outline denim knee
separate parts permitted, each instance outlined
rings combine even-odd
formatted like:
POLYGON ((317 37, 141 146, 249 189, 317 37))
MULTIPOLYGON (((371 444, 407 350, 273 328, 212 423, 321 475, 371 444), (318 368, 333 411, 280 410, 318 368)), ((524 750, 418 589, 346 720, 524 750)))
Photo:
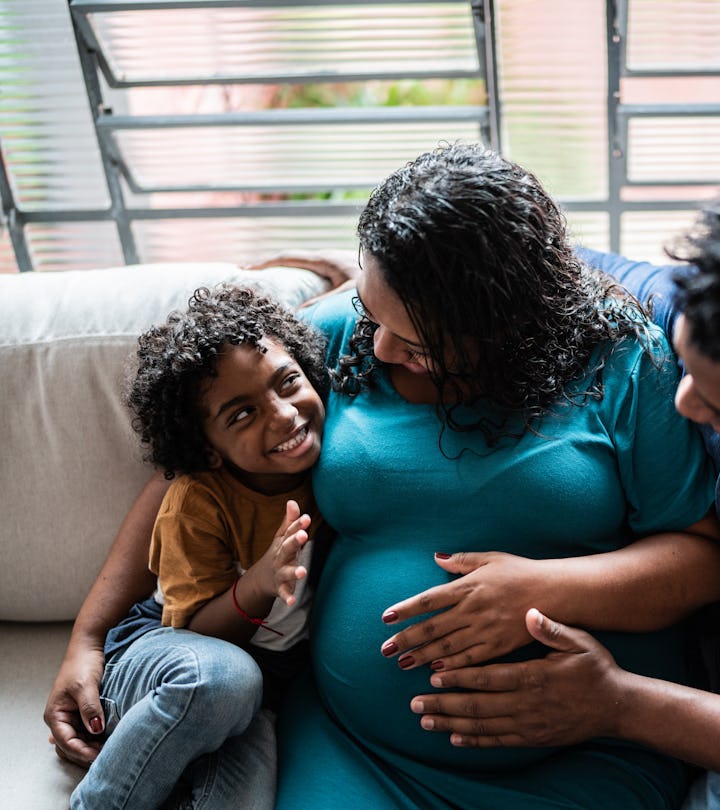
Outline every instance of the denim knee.
POLYGON ((102 692, 116 703, 121 717, 147 696, 152 695, 151 702, 159 716, 182 726, 189 735, 213 735, 212 744, 220 744, 225 738, 242 733, 260 709, 263 689, 262 674, 256 662, 245 650, 231 643, 185 630, 163 628, 151 632, 136 642, 122 655, 107 665, 102 692))
POLYGON ((97 759, 73 794, 72 808, 113 807, 153 808, 160 805, 187 766, 201 756, 218 750, 228 738, 242 735, 259 712, 262 700, 262 676, 259 667, 249 654, 235 645, 188 631, 160 628, 146 634, 107 664, 103 681, 103 695, 116 705, 121 719, 97 759))
MULTIPOLYGON (((263 677, 259 666, 248 652, 233 644, 218 639, 191 634, 193 638, 183 638, 176 648, 180 659, 169 663, 163 679, 163 687, 167 692, 170 699, 176 702, 175 690, 192 691, 183 725, 193 726, 197 723, 202 723, 206 737, 210 728, 219 745, 228 737, 242 734, 260 709, 263 695, 263 677)), ((191 631, 180 631, 185 635, 191 631)))

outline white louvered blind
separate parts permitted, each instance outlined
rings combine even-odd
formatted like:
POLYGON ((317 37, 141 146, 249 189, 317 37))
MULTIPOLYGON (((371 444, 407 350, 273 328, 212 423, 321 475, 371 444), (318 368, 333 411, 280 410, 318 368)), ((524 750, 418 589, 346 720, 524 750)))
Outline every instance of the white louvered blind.
POLYGON ((45 17, 48 38, 60 43, 62 60, 38 47, 36 76, 21 92, 29 96, 55 71, 57 107, 72 98, 61 121, 82 165, 70 165, 58 151, 58 135, 45 127, 50 103, 41 106, 33 123, 35 143, 46 150, 47 164, 34 164, 14 145, 9 118, 0 115, 0 135, 18 208, 29 217, 24 233, 34 269, 50 270, 122 262, 119 239, 132 241, 131 255, 144 262, 216 258, 239 261, 284 247, 352 247, 357 212, 372 187, 397 166, 444 140, 479 139, 486 120, 486 92, 470 2, 193 3, 160 2, 140 4, 70 1, 82 39, 100 54, 96 135, 87 100, 65 0, 31 0, 21 14, 15 14, 14 3, 0 0, 0 15, 14 19, 22 41, 8 56, 9 70, 18 70, 36 18, 45 17), (120 238, 106 218, 111 205, 100 156, 103 152, 109 173, 121 168, 112 210, 120 209, 127 228, 120 238), (92 211, 95 221, 43 221, 27 207, 31 194, 36 194, 36 212, 92 211), (68 193, 50 207, 45 182, 54 172, 68 193))

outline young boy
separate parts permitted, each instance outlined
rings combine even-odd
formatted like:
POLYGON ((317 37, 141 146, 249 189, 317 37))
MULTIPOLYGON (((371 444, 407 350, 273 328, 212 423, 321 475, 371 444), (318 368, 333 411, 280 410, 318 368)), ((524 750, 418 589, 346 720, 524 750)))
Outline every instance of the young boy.
POLYGON ((323 339, 273 301, 250 290, 228 287, 196 290, 185 312, 173 312, 164 325, 152 329, 139 338, 138 367, 126 398, 135 415, 133 425, 148 448, 146 458, 173 479, 154 527, 149 566, 157 576, 157 591, 107 635, 102 693, 107 717, 117 713, 119 721, 70 801, 73 808, 187 806, 272 808, 274 800, 275 760, 272 714, 282 690, 304 659, 309 593, 305 583, 313 535, 320 524, 308 472, 319 456, 325 412, 320 395, 326 384, 323 339), (209 637, 188 641, 189 630, 209 637))

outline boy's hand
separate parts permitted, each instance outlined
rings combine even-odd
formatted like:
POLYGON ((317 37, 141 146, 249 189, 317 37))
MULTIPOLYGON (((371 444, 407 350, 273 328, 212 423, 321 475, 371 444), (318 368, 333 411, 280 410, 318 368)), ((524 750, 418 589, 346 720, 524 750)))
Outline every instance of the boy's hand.
POLYGON ((266 555, 270 557, 273 572, 274 592, 289 606, 295 605, 296 599, 294 595, 295 583, 307 576, 307 569, 303 566, 298 564, 298 558, 300 551, 308 539, 307 529, 311 521, 309 515, 300 513, 298 503, 290 499, 286 506, 286 515, 266 555))

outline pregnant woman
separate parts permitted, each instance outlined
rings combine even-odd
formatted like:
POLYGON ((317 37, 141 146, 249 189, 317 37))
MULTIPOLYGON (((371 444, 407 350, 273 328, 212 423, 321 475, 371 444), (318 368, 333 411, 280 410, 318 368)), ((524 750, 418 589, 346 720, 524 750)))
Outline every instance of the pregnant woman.
POLYGON ((328 335, 335 388, 328 401, 323 453, 313 475, 319 509, 340 534, 329 553, 317 592, 311 633, 315 684, 302 683, 282 716, 279 808, 624 808, 678 807, 687 785, 682 764, 628 743, 601 740, 563 749, 457 749, 446 738, 423 731, 408 706, 413 696, 427 691, 429 670, 503 657, 526 658, 543 655, 527 634, 523 616, 530 605, 594 630, 625 668, 668 679, 684 680, 683 632, 676 622, 701 602, 716 597, 718 562, 715 520, 709 514, 715 483, 698 434, 673 409, 676 368, 662 334, 627 293, 577 260, 566 241, 562 216, 531 174, 480 147, 457 145, 426 154, 394 174, 374 192, 359 224, 361 270, 356 290, 320 302, 308 317, 328 335), (426 609, 449 608, 408 631, 403 600, 429 588, 426 609), (448 552, 472 550, 460 579, 442 568, 448 552))

